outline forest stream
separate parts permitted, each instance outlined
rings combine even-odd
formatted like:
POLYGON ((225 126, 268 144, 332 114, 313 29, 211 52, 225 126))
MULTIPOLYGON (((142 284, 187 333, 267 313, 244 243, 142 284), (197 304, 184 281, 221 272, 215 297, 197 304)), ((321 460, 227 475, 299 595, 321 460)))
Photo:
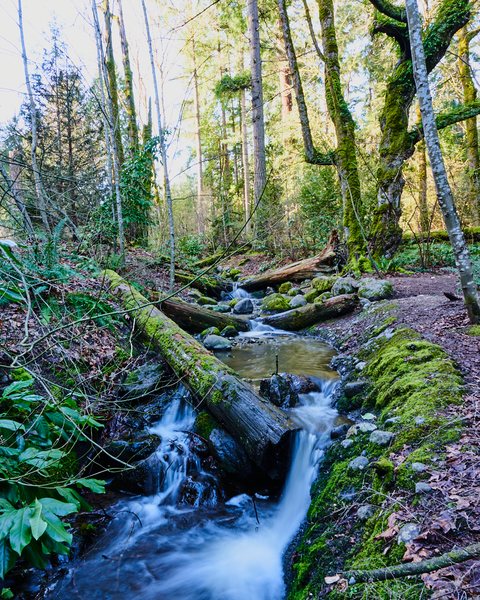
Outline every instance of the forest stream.
POLYGON ((299 395, 301 404, 288 412, 301 429, 296 438, 289 475, 280 494, 268 491, 261 493, 242 493, 228 497, 210 473, 202 472, 200 461, 190 450, 191 431, 196 414, 188 402, 188 392, 181 387, 160 421, 151 427, 151 432, 161 436, 162 442, 155 455, 161 475, 157 494, 147 497, 125 497, 110 511, 117 514, 101 539, 71 568, 66 576, 53 584, 46 597, 50 599, 124 600, 135 598, 162 600, 279 600, 285 595, 284 558, 286 550, 305 518, 310 501, 310 488, 339 413, 331 407, 331 395, 339 376, 328 366, 336 351, 318 340, 284 332, 253 322, 251 331, 242 335, 251 339, 217 356, 255 385, 275 371, 276 355, 282 371, 311 377, 322 391, 299 395), (182 502, 187 477, 202 489, 194 506, 182 502))

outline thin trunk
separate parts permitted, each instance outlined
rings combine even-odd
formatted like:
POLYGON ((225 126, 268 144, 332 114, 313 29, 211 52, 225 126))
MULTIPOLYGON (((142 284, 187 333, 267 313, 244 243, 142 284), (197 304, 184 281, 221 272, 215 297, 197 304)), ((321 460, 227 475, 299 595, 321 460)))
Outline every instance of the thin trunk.
POLYGON ((167 164, 167 156, 161 112, 159 92, 157 82, 152 42, 150 32, 148 17, 146 9, 145 0, 141 0, 144 15, 151 66, 154 86, 157 115, 157 119, 160 142, 160 150, 163 166, 164 182, 164 186, 167 204, 169 220, 170 240, 170 293, 174 292, 175 270, 175 238, 173 214, 173 208, 167 164))
POLYGON ((248 14, 250 45, 250 59, 252 83, 252 113, 253 135, 254 170, 254 209, 256 212, 255 224, 258 229, 261 214, 261 207, 260 205, 267 181, 266 170, 265 136, 263 102, 262 71, 260 40, 260 29, 257 0, 248 0, 248 14))
POLYGON ((198 76, 196 67, 195 48, 195 43, 193 39, 192 44, 193 74, 194 100, 195 129, 197 162, 197 199, 198 221, 198 230, 201 235, 205 232, 205 219, 204 196, 203 168, 202 159, 201 128, 198 83, 198 76))
POLYGON ((429 85, 417 0, 406 0, 406 8, 414 79, 422 117, 425 138, 438 199, 455 258, 469 318, 472 323, 478 323, 480 318, 480 305, 469 252, 458 217, 453 196, 447 176, 440 145, 429 85))
MULTIPOLYGON (((289 120, 293 109, 292 84, 292 80, 291 69, 287 58, 281 20, 277 20, 277 27, 278 33, 276 39, 276 55, 277 59, 281 106, 282 137, 284 149, 292 140, 288 132, 289 126, 289 120)), ((279 8, 282 1, 283 0, 279 0, 279 8)))
POLYGON ((125 242, 123 226, 123 220, 122 199, 120 189, 120 162, 118 153, 117 140, 115 133, 115 116, 112 98, 108 82, 108 72, 105 61, 103 59, 103 53, 100 28, 98 20, 98 15, 95 0, 92 0, 92 6, 97 46, 101 59, 101 76, 103 78, 107 92, 107 102, 108 106, 110 131, 113 153, 113 167, 115 187, 116 203, 116 214, 119 237, 120 253, 123 256, 125 252, 125 242))
POLYGON ((112 31, 111 24, 112 17, 109 6, 109 0, 104 0, 103 5, 103 9, 106 29, 105 33, 106 49, 106 68, 108 76, 108 83, 113 113, 113 124, 116 143, 116 149, 120 170, 124 162, 124 153, 121 135, 121 130, 119 114, 118 91, 115 62, 114 58, 113 49, 112 31))
MULTIPOLYGON (((426 148, 425 141, 423 138, 417 145, 419 180, 418 204, 420 213, 420 229, 423 234, 427 234, 430 228, 429 213, 427 199, 427 171, 426 148)), ((419 106, 417 106, 417 123, 419 127, 422 123, 421 118, 421 114, 419 106)))
POLYGON ((130 153, 133 157, 138 148, 138 132, 137 119, 134 96, 133 81, 133 76, 130 64, 129 50, 123 14, 122 0, 117 0, 119 11, 119 26, 125 82, 126 111, 128 118, 128 129, 130 153))
POLYGON ((69 85, 69 79, 68 70, 66 70, 66 104, 67 134, 68 156, 68 187, 70 206, 70 211, 72 223, 77 227, 77 224, 74 178, 73 153, 72 124, 72 116, 71 95, 69 85))
POLYGON ((27 237, 34 238, 35 234, 31 220, 23 200, 20 183, 21 171, 16 159, 17 150, 12 151, 9 151, 10 167, 10 178, 8 175, 1 161, 0 164, 0 172, 7 186, 17 208, 21 216, 27 237))
MULTIPOLYGON (((474 219, 475 226, 479 226, 480 222, 480 166, 479 147, 477 123, 477 118, 466 119, 467 141, 467 151, 470 206, 474 219)), ((477 92, 473 80, 470 59, 469 44, 473 37, 479 33, 479 29, 469 32, 465 26, 459 32, 459 73, 462 85, 464 104, 475 102, 477 99, 477 92)))
POLYGON ((36 150, 38 141, 37 136, 37 113, 29 76, 27 56, 26 52, 23 27, 22 7, 21 0, 18 0, 18 12, 23 64, 24 66, 25 78, 30 107, 31 129, 32 136, 31 153, 32 167, 34 174, 35 185, 39 206, 39 210, 43 224, 48 235, 52 234, 51 233, 50 225, 48 220, 45 200, 42 187, 41 179, 36 157, 36 150))
POLYGON ((245 90, 242 90, 240 98, 241 108, 241 118, 242 140, 242 159, 244 175, 244 202, 245 224, 246 222, 245 233, 249 236, 251 232, 250 213, 251 200, 250 195, 250 182, 249 163, 248 142, 247 127, 246 104, 246 95, 245 90))

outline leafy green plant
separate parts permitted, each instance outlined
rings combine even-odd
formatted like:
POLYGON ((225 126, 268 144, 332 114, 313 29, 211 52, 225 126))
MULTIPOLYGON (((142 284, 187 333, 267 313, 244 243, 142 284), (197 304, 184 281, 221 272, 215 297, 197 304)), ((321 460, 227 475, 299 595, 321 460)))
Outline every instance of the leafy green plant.
POLYGON ((3 390, 0 400, 0 580, 12 567, 20 556, 36 567, 45 568, 49 553, 67 554, 73 537, 60 518, 90 507, 76 490, 85 487, 99 493, 104 491, 103 482, 95 479, 77 478, 72 474, 70 455, 71 445, 74 441, 86 439, 84 432, 86 428, 98 428, 102 425, 90 415, 84 414, 78 409, 74 398, 69 398, 62 404, 44 398, 32 391, 33 378, 25 381, 15 381, 3 390))

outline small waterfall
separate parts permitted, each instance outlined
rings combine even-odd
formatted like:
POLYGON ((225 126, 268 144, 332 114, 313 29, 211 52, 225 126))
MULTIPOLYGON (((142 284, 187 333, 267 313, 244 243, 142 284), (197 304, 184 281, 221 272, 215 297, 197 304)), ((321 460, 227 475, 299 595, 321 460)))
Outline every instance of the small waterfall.
POLYGON ((234 282, 233 285, 233 290, 230 295, 231 299, 236 298, 250 298, 251 294, 239 286, 238 282, 234 282))

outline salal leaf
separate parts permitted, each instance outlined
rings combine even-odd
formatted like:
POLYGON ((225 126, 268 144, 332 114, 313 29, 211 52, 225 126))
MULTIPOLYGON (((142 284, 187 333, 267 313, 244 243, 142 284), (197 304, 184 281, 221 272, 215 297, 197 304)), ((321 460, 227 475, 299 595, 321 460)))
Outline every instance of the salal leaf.
POLYGON ((0 429, 5 429, 13 431, 25 431, 25 427, 22 424, 12 420, 4 419, 0 419, 0 429))
POLYGON ((101 480, 93 479, 87 479, 84 478, 76 480, 77 485, 80 486, 86 487, 95 493, 105 493, 105 481, 101 480))
POLYGON ((7 572, 13 567, 15 563, 17 558, 17 554, 13 550, 10 545, 7 539, 3 539, 0 543, 0 579, 4 579, 7 572))
POLYGON ((32 540, 30 544, 25 548, 22 557, 26 559, 32 566, 43 569, 47 566, 48 563, 43 551, 42 543, 36 540, 32 540))
POLYGON ((45 418, 43 416, 39 416, 35 421, 33 425, 33 427, 40 437, 47 439, 49 436, 50 430, 49 425, 45 418))
POLYGON ((47 527, 47 523, 43 520, 42 515, 42 504, 36 498, 34 505, 34 512, 30 518, 30 522, 32 534, 35 540, 38 540, 42 536, 45 531, 47 527))
POLYGON ((65 542, 70 545, 72 541, 73 536, 65 530, 64 525, 60 519, 51 512, 43 512, 43 517, 47 523, 48 527, 47 526, 46 534, 51 537, 54 541, 59 542, 65 542))
POLYGON ((47 498, 40 498, 39 501, 44 509, 58 516, 65 516, 72 513, 77 511, 77 506, 72 503, 63 502, 55 499, 46 497, 47 498))
POLYGON ((66 499, 69 502, 76 504, 78 510, 81 508, 88 511, 92 511, 92 508, 85 500, 76 490, 68 488, 56 487, 55 489, 59 495, 66 499))
POLYGON ((32 535, 30 523, 30 518, 33 512, 30 507, 25 507, 21 509, 18 509, 13 516, 13 520, 10 529, 10 543, 13 550, 19 555, 21 555, 23 548, 29 544, 32 538, 32 535))
POLYGON ((0 540, 3 540, 8 534, 12 524, 14 515, 16 514, 16 509, 6 500, 2 498, 2 504, 1 509, 2 511, 0 515, 0 540))
POLYGON ((8 386, 3 390, 2 397, 5 398, 9 396, 14 393, 18 392, 20 390, 31 386, 34 380, 33 378, 28 380, 22 381, 16 381, 8 386))

